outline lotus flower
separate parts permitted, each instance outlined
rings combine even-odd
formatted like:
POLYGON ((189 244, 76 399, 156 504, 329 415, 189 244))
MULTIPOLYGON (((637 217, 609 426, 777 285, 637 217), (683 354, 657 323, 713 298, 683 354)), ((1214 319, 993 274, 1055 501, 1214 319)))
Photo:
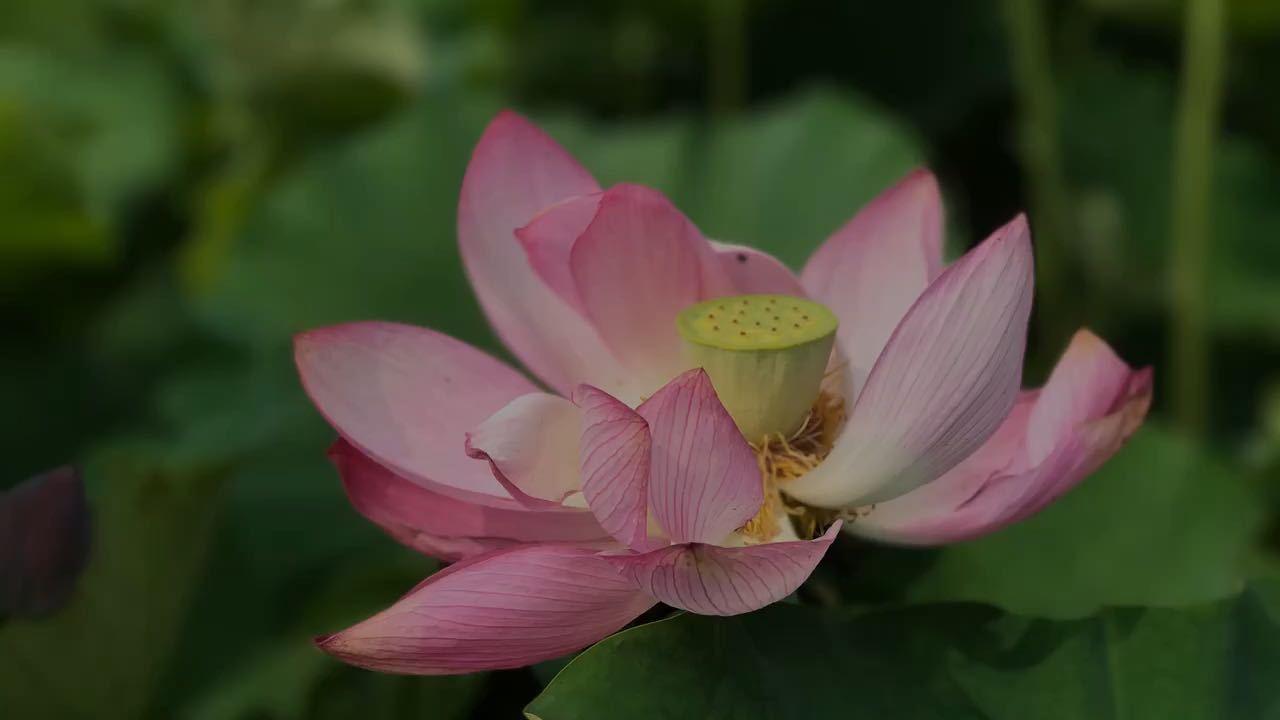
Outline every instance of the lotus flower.
POLYGON ((474 348, 430 330, 383 322, 354 323, 306 332, 296 338, 296 363, 311 399, 341 437, 331 452, 354 507, 401 542, 454 563, 375 616, 317 642, 322 649, 351 664, 392 672, 441 674, 520 666, 572 652, 613 633, 658 602, 696 613, 728 615, 752 611, 789 595, 807 578, 840 530, 897 544, 936 544, 978 536, 1028 516, 1068 490, 1117 450, 1143 420, 1151 396, 1150 370, 1132 371, 1096 336, 1080 331, 1041 390, 1019 391, 1032 294, 1033 266, 1028 224, 1020 215, 948 267, 942 259, 942 208, 936 181, 927 171, 914 172, 870 203, 820 247, 798 277, 765 252, 710 241, 659 192, 627 183, 604 190, 563 149, 520 116, 504 112, 491 123, 476 148, 462 185, 458 222, 461 257, 482 307, 503 342, 551 392, 474 348))

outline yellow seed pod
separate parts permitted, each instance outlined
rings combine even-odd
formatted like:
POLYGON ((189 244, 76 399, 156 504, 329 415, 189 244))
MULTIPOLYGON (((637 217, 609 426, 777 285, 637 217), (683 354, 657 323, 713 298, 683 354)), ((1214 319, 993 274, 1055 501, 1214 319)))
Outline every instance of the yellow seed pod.
POLYGON ((778 434, 788 435, 800 427, 817 395, 834 342, 838 319, 826 307, 808 300, 780 295, 745 295, 705 301, 682 310, 677 319, 677 328, 684 341, 686 360, 690 367, 702 367, 711 379, 718 396, 748 441, 755 443, 778 434))

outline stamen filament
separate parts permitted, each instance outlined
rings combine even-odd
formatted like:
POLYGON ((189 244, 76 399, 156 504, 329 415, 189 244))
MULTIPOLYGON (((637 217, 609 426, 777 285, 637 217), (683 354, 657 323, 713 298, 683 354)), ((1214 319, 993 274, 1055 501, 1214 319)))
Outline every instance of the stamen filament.
POLYGON ((785 518, 791 519, 798 535, 802 538, 816 537, 817 531, 839 516, 839 512, 808 507, 789 498, 782 491, 786 484, 816 468, 829 454, 834 439, 846 417, 844 399, 834 393, 822 391, 799 428, 788 436, 780 433, 762 437, 751 444, 756 453, 765 493, 765 500, 758 514, 746 523, 739 531, 749 539, 760 543, 771 540, 779 533, 779 523, 785 518))

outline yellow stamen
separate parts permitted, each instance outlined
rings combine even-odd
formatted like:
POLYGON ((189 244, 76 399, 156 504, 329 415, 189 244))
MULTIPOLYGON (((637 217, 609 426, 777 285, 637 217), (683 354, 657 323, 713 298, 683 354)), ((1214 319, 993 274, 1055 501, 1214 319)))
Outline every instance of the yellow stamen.
POLYGON ((781 493, 782 486, 817 467, 829 453, 836 435, 844 421, 846 412, 843 398, 831 392, 822 390, 800 428, 789 436, 777 433, 750 444, 755 451, 764 487, 765 500, 759 512, 739 530, 745 537, 756 542, 765 542, 773 539, 779 532, 779 523, 785 518, 791 518, 800 538, 814 538, 818 530, 840 516, 838 512, 809 507, 792 500, 781 493))

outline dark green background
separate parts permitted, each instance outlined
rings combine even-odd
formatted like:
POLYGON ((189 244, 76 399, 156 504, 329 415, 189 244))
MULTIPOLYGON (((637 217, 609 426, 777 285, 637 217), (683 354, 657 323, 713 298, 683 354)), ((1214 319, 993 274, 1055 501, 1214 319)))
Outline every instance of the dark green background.
POLYGON ((542 718, 1280 718, 1280 606, 1274 569, 1280 492, 1280 4, 1263 0, 1229 1, 1223 113, 1215 141, 1204 312, 1210 366, 1197 387, 1210 400, 1196 433, 1172 413, 1170 333, 1180 318, 1169 289, 1182 4, 1171 0, 804 2, 777 0, 401 0, 7 0, 0 9, 0 381, 4 487, 67 461, 83 465, 95 519, 91 562, 70 605, 47 620, 10 619, 0 627, 0 714, 17 718, 516 718, 523 707, 542 718), (395 544, 351 511, 322 452, 332 436, 301 394, 291 365, 290 335, 318 324, 377 318, 425 324, 502 354, 462 276, 453 233, 458 186, 471 148, 491 115, 507 105, 531 115, 607 183, 630 179, 663 189, 710 237, 764 247, 794 266, 867 200, 917 164, 933 166, 943 184, 953 256, 1026 207, 1043 263, 1027 377, 1041 381, 1075 326, 1091 326, 1133 364, 1157 367, 1153 418, 1112 463, 1044 514, 990 537, 938 551, 882 548, 843 538, 793 603, 730 620, 681 616, 630 630, 562 665, 457 678, 392 678, 346 668, 315 651, 308 641, 387 604, 436 566, 395 544), (1040 130, 1056 155, 1052 218, 1037 199, 1047 177, 1018 139, 1040 130), (1024 83, 1018 43, 1039 49, 1038 82, 1024 83), (1020 22, 1017 7, 1038 12, 1043 33, 1020 22), (1025 110, 1049 97, 1047 117, 1025 110))

